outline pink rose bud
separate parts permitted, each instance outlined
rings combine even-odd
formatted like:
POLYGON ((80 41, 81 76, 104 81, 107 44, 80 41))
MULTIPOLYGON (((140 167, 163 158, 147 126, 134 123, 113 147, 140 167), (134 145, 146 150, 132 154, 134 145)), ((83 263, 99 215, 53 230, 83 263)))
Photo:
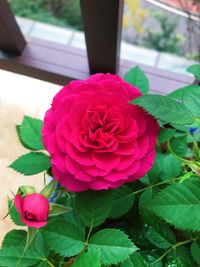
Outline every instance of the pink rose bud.
POLYGON ((34 194, 29 194, 24 197, 23 199, 21 195, 16 195, 14 201, 15 206, 21 216, 21 222, 25 223, 27 226, 35 228, 40 228, 46 225, 47 223, 47 219, 49 211, 49 203, 47 198, 42 195, 37 193, 32 193, 34 194))

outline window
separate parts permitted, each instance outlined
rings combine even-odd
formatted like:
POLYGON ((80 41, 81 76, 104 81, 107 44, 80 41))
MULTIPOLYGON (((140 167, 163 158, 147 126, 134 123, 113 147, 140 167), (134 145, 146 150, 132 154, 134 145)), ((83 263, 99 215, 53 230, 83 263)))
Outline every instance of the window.
MULTIPOLYGON (((17 24, 6 0, 0 1, 0 29, 1 35, 0 44, 0 48, 3 52, 0 55, 0 67, 12 71, 59 84, 64 84, 73 79, 85 79, 90 73, 103 72, 117 73, 118 69, 121 76, 128 69, 141 62, 137 61, 135 56, 120 59, 120 68, 118 68, 119 64, 119 52, 121 36, 123 9, 124 0, 92 0, 80 0, 86 40, 87 46, 87 54, 86 50, 64 44, 58 44, 48 40, 44 40, 28 36, 24 37, 17 24)), ((152 90, 157 90, 158 84, 162 84, 163 93, 166 93, 164 86, 166 81, 170 82, 170 86, 172 90, 191 82, 190 77, 183 76, 160 70, 151 66, 141 65, 146 72, 150 79, 152 90)), ((56 38, 51 32, 51 37, 56 38)), ((143 58, 147 57, 143 52, 143 58)))

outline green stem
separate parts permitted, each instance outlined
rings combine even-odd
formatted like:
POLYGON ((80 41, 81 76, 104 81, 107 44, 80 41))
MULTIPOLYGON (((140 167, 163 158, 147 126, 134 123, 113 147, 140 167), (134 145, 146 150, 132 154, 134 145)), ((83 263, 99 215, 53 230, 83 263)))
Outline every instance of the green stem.
POLYGON ((199 166, 199 162, 190 160, 187 160, 180 157, 173 151, 170 145, 170 144, 169 140, 167 144, 169 150, 171 153, 173 155, 178 159, 183 162, 189 164, 193 164, 191 163, 195 164, 194 163, 198 165, 196 166, 199 166))
POLYGON ((63 192, 63 190, 61 190, 61 192, 60 190, 54 200, 54 202, 55 204, 57 200, 62 196, 63 192))
POLYGON ((193 151, 195 155, 196 156, 198 161, 199 161, 199 155, 200 157, 199 153, 199 149, 198 145, 196 141, 194 141, 193 144, 193 151))
POLYGON ((53 265, 47 258, 46 260, 47 262, 50 267, 55 267, 55 265, 53 265))
POLYGON ((85 245, 87 245, 92 231, 93 227, 93 222, 92 220, 90 227, 90 229, 89 229, 85 243, 85 245))
POLYGON ((170 180, 163 181, 152 185, 147 186, 143 188, 133 192, 132 195, 135 195, 144 191, 150 188, 152 188, 165 184, 170 184, 168 183, 174 182, 180 179, 180 177, 176 178, 174 178, 170 180))
POLYGON ((153 264, 154 264, 160 261, 169 253, 173 250, 180 246, 190 243, 197 240, 197 238, 192 238, 194 239, 190 239, 182 241, 177 243, 171 247, 161 256, 152 263, 153 264))
POLYGON ((63 260, 59 263, 59 266, 57 267, 62 267, 64 263, 63 260))
POLYGON ((83 250, 77 255, 76 256, 75 258, 77 258, 81 256, 86 250, 88 245, 89 239, 90 238, 93 227, 93 223, 94 219, 92 218, 89 230, 86 238, 83 250))

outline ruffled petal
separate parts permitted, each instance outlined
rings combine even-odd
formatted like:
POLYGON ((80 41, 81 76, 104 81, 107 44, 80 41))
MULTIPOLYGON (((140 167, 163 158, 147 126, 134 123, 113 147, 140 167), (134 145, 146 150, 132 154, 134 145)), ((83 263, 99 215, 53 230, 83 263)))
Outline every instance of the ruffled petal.
POLYGON ((120 161, 120 156, 112 153, 97 153, 93 152, 92 156, 93 162, 97 167, 98 168, 103 170, 107 170, 108 171, 113 169, 118 166, 118 165, 120 161))
POLYGON ((76 180, 73 175, 72 175, 68 173, 62 173, 54 166, 52 166, 52 171, 53 175, 58 182, 64 187, 68 190, 72 192, 78 192, 85 191, 89 189, 89 187, 86 182, 83 182, 79 180, 76 180))
POLYGON ((17 210, 21 216, 22 219, 24 217, 23 212, 23 200, 21 196, 21 194, 20 196, 19 194, 15 196, 14 201, 15 206, 17 210))

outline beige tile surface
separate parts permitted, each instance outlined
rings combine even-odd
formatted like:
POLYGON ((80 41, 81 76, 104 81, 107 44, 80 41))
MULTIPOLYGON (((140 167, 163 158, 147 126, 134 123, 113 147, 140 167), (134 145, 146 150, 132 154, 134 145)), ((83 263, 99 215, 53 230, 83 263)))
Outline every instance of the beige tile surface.
POLYGON ((7 200, 8 196, 12 197, 12 193, 10 191, 16 192, 20 185, 34 185, 39 191, 43 184, 43 173, 33 176, 24 176, 7 167, 18 157, 28 151, 24 148, 23 148, 18 139, 15 128, 15 125, 20 124, 25 114, 30 116, 43 118, 45 112, 49 107, 53 96, 60 88, 60 86, 55 85, 34 79, 20 75, 18 75, 0 70, 0 168, 1 172, 0 177, 0 245, 4 236, 8 230, 16 228, 8 216, 5 220, 1 220, 7 212, 7 200))

